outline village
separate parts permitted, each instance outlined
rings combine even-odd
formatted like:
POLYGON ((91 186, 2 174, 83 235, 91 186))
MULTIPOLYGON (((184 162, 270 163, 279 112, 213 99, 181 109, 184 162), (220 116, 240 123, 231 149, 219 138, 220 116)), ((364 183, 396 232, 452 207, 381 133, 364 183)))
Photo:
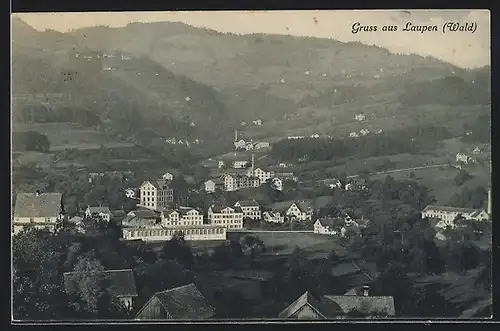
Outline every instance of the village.
MULTIPOLYGON (((312 200, 300 199, 269 204, 263 204, 252 198, 228 204, 226 200, 216 201, 207 208, 187 202, 179 203, 172 185, 175 176, 183 176, 179 173, 167 172, 157 178, 143 181, 139 187, 129 187, 122 193, 126 199, 137 202, 132 210, 112 210, 105 205, 89 206, 70 218, 65 211, 62 194, 55 192, 31 192, 19 193, 16 200, 13 221, 13 236, 33 228, 55 233, 68 228, 85 235, 88 222, 97 222, 106 226, 112 223, 120 229, 120 240, 127 242, 142 242, 152 244, 160 244, 181 238, 187 242, 197 243, 206 242, 212 244, 228 242, 236 234, 273 232, 283 234, 328 236, 332 242, 343 242, 357 236, 366 236, 370 223, 370 217, 347 210, 340 210, 322 215, 312 200)), ((292 165, 281 162, 271 170, 264 166, 258 166, 253 153, 250 160, 236 159, 228 164, 222 160, 215 160, 217 177, 208 177, 198 190, 190 191, 207 195, 228 194, 266 186, 272 191, 282 193, 290 185, 298 185, 300 175, 289 169, 292 165)), ((369 280, 365 280, 343 296, 335 295, 322 296, 320 304, 310 293, 306 292, 281 312, 277 318, 327 318, 331 317, 344 318, 350 310, 372 305, 367 316, 392 316, 396 315, 393 296, 370 296, 369 291, 369 280)), ((134 311, 136 320, 165 318, 165 314, 171 318, 176 318, 168 307, 176 300, 195 300, 202 312, 195 318, 211 318, 215 316, 214 309, 208 304, 194 283, 156 293, 140 310, 134 305, 136 293, 132 269, 104 271, 112 283, 126 280, 129 284, 124 286, 129 289, 127 293, 116 293, 124 306, 134 311)), ((461 226, 458 219, 465 219, 477 222, 489 221, 491 213, 491 188, 488 192, 488 205, 486 209, 456 208, 447 206, 427 205, 421 212, 421 219, 434 219, 435 240, 446 242, 450 231, 461 226)), ((339 179, 332 178, 321 182, 327 191, 366 194, 369 189, 365 181, 358 178, 350 178, 343 182, 339 179)), ((454 167, 459 168, 475 161, 464 153, 458 153, 454 167)), ((253 150, 235 131, 234 150, 253 150)), ((70 272, 64 274, 64 285, 68 292, 74 286, 70 272)), ((112 174, 100 173, 89 173, 89 182, 117 173, 112 174)), ((180 319, 190 315, 187 306, 178 311, 180 319)), ((251 143, 254 148, 270 148, 269 143, 251 143)), ((477 147, 472 154, 481 153, 477 147)))

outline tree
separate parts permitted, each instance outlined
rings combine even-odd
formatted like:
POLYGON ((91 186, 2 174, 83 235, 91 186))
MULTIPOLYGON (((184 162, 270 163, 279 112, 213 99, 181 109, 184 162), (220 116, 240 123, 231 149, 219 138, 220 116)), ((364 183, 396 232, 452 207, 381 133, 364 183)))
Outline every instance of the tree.
POLYGON ((162 259, 175 261, 179 263, 185 267, 191 267, 194 262, 193 254, 192 253, 191 248, 184 238, 184 234, 180 231, 175 233, 171 240, 165 242, 160 255, 162 259))
POLYGON ((457 173, 457 174, 454 179, 455 182, 457 186, 461 186, 462 185, 467 181, 473 177, 466 171, 462 169, 457 173))
POLYGON ((255 236, 249 235, 245 235, 240 239, 240 243, 242 248, 243 253, 247 256, 252 260, 258 257, 264 252, 265 252, 266 247, 261 239, 255 236))

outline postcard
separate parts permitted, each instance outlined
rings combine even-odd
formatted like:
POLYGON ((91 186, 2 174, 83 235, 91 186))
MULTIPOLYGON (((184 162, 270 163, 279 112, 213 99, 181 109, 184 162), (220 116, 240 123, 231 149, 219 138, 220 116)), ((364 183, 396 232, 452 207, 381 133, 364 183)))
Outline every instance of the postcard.
POLYGON ((320 10, 312 11, 227 11, 12 13, 12 223, 12 322, 45 322, 196 323, 317 321, 492 318, 491 259, 492 241, 490 12, 485 10, 320 10))

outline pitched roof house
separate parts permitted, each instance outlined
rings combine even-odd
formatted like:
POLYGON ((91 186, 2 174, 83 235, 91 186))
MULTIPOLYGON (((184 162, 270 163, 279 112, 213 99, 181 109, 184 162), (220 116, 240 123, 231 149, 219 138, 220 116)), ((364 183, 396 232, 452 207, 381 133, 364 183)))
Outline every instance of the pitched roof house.
POLYGON ((307 320, 322 319, 328 319, 352 317, 371 317, 394 316, 395 312, 393 296, 368 296, 368 287, 364 286, 362 294, 357 290, 352 290, 343 295, 325 295, 316 300, 309 292, 306 292, 279 314, 279 318, 292 319, 303 319, 307 320))
POLYGON ((215 311, 207 302, 201 293, 193 283, 156 293, 151 298, 136 315, 136 320, 191 320, 208 319, 215 316, 215 311))
MULTIPOLYGON (((115 296, 128 308, 132 308, 134 298, 138 296, 136 286, 133 270, 129 269, 123 269, 121 270, 107 270, 99 276, 103 276, 104 279, 108 281, 109 285, 108 290, 115 296)), ((63 275, 64 286, 67 294, 74 294, 78 289, 78 285, 73 277, 74 272, 66 272, 63 275)))
POLYGON ((46 228, 52 231, 56 230, 60 221, 62 221, 64 212, 64 207, 62 201, 62 194, 58 193, 21 193, 17 195, 14 211, 13 226, 13 232, 15 234, 22 230, 25 226, 33 226, 39 228, 46 228))

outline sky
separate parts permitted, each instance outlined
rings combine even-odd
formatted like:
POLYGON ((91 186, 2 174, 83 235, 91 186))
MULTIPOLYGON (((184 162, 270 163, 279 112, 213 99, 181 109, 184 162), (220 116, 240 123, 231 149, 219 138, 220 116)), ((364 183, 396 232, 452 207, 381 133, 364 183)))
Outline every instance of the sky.
POLYGON ((52 29, 64 32, 83 27, 105 25, 112 27, 122 27, 133 22, 182 22, 193 26, 240 34, 261 33, 330 38, 345 42, 356 41, 385 48, 394 53, 410 54, 414 53, 424 56, 431 56, 464 68, 475 68, 490 64, 490 12, 486 10, 350 10, 318 10, 314 11, 218 11, 136 12, 61 13, 33 13, 13 14, 38 30, 52 29), (442 27, 446 22, 477 23, 476 32, 442 32, 442 27), (437 25, 439 32, 407 32, 401 31, 408 22, 414 25, 437 25), (352 33, 352 25, 357 22, 363 25, 378 25, 378 31, 352 33), (397 25, 399 28, 397 32, 380 31, 383 25, 397 25))

